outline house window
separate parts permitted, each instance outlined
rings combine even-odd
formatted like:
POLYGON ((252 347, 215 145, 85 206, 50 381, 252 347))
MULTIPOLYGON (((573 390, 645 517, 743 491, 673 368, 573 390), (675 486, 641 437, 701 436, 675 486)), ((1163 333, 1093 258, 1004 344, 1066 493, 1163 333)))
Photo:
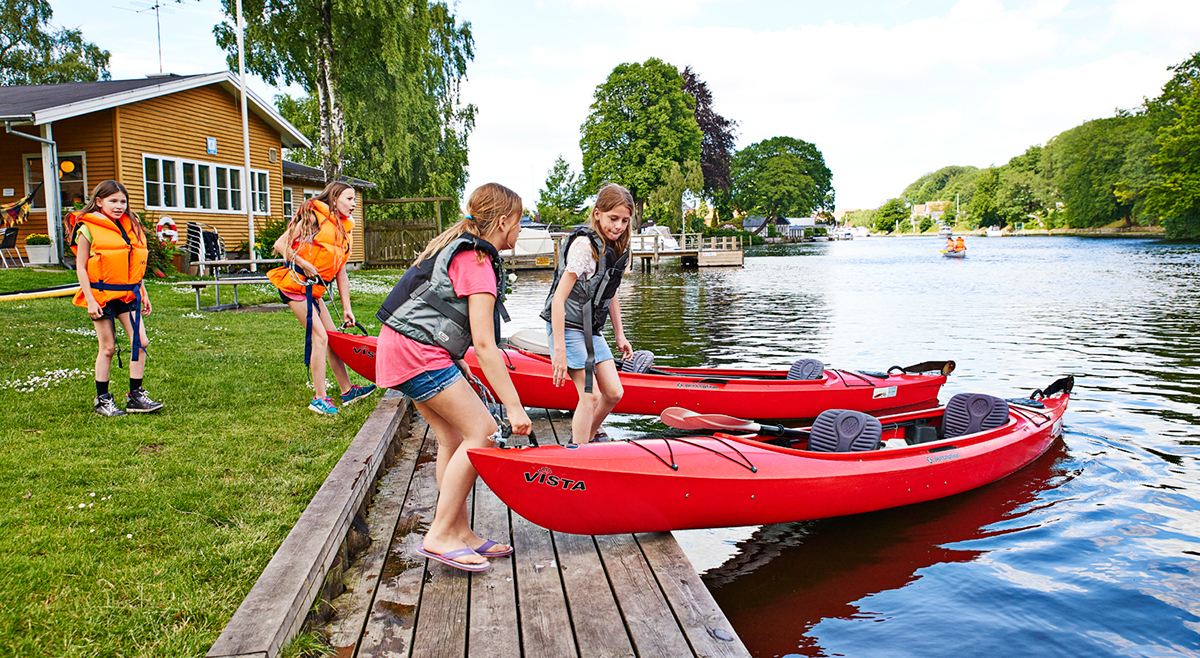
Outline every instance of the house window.
POLYGON ((268 212, 268 176, 266 172, 256 171, 252 171, 251 178, 251 199, 254 212, 265 214, 268 212))
POLYGON ((289 220, 293 215, 292 190, 293 189, 284 187, 282 191, 283 195, 283 208, 285 221, 289 220))
POLYGON ((144 159, 144 172, 146 205, 156 207, 162 206, 162 179, 160 167, 160 161, 156 158, 150 158, 148 157, 144 159))
POLYGON ((240 170, 231 168, 229 172, 230 180, 230 196, 231 206, 233 210, 238 211, 242 210, 241 174, 240 170))
POLYGON ((321 190, 305 189, 304 192, 304 200, 309 200, 319 195, 321 190))
POLYGON ((216 184, 217 210, 230 210, 229 195, 229 168, 217 166, 216 169, 216 184))
MULTIPOLYGON (((59 172, 60 204, 62 209, 71 209, 75 202, 83 203, 88 193, 86 182, 86 160, 84 152, 59 153, 59 172)), ((25 155, 25 194, 32 192, 43 180, 42 157, 34 155, 25 155)), ((46 208, 45 193, 44 187, 35 196, 31 210, 44 212, 46 208)))
POLYGON ((212 209, 212 177, 211 173, 212 167, 209 165, 200 164, 197 171, 198 191, 199 207, 203 209, 212 209))
MULTIPOLYGON (((189 210, 201 212, 220 212, 237 213, 243 211, 243 168, 148 155, 144 155, 144 169, 146 210, 189 210)), ((269 172, 251 169, 251 190, 250 201, 254 214, 266 215, 269 211, 269 172)))
POLYGON ((186 162, 182 164, 183 174, 184 202, 184 207, 193 209, 197 207, 197 195, 196 164, 186 162))

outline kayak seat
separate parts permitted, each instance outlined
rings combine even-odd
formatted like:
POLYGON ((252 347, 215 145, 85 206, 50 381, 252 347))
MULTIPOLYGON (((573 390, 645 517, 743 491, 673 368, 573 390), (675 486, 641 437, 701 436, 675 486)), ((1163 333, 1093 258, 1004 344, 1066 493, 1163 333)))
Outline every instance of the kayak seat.
POLYGON ((960 393, 952 397, 946 405, 942 425, 944 438, 952 438, 997 428, 1009 421, 1009 406, 1005 400, 984 394, 960 393))
POLYGON ((787 375, 787 380, 813 380, 823 378, 824 366, 823 362, 818 359, 808 358, 803 358, 795 361, 790 368, 787 375))
POLYGON ((861 412, 849 410, 833 409, 822 412, 816 419, 811 427, 807 450, 818 452, 850 452, 874 450, 880 445, 882 430, 880 422, 877 418, 861 412))
POLYGON ((652 367, 654 359, 654 355, 651 351, 645 350, 639 350, 633 352, 632 356, 628 359, 623 360, 620 366, 620 371, 630 373, 645 373, 652 367))

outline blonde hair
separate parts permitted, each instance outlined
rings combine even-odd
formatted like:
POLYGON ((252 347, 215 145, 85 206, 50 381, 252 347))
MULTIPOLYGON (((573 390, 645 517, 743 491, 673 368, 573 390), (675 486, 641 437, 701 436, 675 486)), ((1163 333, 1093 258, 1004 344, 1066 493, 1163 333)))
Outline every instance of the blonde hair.
POLYGON ((487 183, 476 189, 471 195, 467 203, 467 211, 465 217, 434 238, 416 258, 413 263, 414 267, 427 258, 432 257, 465 232, 478 237, 482 237, 494 231, 498 226, 502 217, 512 217, 519 221, 523 208, 522 198, 510 189, 497 183, 487 183))
POLYGON ((128 192, 124 185, 114 180, 104 180, 97 184, 93 190, 90 201, 78 212, 80 216, 90 213, 103 213, 100 206, 100 201, 119 192, 125 196, 127 204, 125 214, 129 216, 133 231, 141 241, 145 241, 145 234, 139 216, 130 209, 128 192))
MULTIPOLYGON (((618 240, 614 241, 610 240, 601 229, 599 214, 608 212, 619 206, 626 206, 632 215, 634 208, 633 195, 624 187, 615 183, 607 183, 599 192, 595 203, 589 216, 589 224, 592 230, 599 234, 606 245, 613 248, 618 257, 628 249, 631 239, 629 225, 618 240)), ((599 262, 599 254, 596 258, 599 262)))

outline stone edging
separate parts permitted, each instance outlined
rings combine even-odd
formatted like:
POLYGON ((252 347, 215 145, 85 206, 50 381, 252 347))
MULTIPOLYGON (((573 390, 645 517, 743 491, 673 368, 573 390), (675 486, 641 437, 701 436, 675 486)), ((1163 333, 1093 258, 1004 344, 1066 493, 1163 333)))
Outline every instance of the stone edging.
POLYGON ((319 625, 328 612, 328 603, 342 591, 342 571, 352 556, 365 548, 368 541, 365 516, 378 480, 385 468, 395 461, 396 437, 408 435, 413 408, 409 399, 393 391, 387 391, 279 548, 207 654, 207 658, 230 658, 239 657, 274 658, 285 644, 307 625, 319 625), (319 611, 310 611, 319 597, 321 604, 319 611))

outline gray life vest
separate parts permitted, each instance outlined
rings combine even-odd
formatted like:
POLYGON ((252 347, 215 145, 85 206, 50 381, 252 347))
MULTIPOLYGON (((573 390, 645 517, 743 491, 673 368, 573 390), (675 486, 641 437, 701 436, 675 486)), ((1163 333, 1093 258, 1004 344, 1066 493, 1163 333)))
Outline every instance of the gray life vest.
POLYGON ((509 317, 503 304, 505 280, 503 262, 494 246, 481 238, 465 233, 445 247, 433 258, 429 258, 407 271, 388 296, 376 316, 381 322, 401 334, 417 342, 444 348, 455 361, 461 359, 472 344, 472 339, 467 298, 456 295, 448 272, 451 261, 458 254, 467 250, 482 250, 490 257, 497 284, 497 297, 493 319, 496 342, 500 343, 500 320, 508 321, 509 317))
POLYGON ((577 279, 564 304, 565 327, 579 330, 587 334, 585 341, 586 358, 584 391, 592 394, 595 363, 592 335, 599 335, 608 317, 608 310, 620 284, 624 270, 629 258, 629 250, 618 257, 612 248, 606 246, 600 236, 590 228, 582 227, 574 231, 562 245, 555 276, 540 317, 547 322, 552 322, 552 303, 566 266, 568 250, 576 238, 587 237, 595 251, 603 255, 593 275, 586 280, 577 279))
POLYGON ((618 257, 612 248, 606 246, 600 236, 590 228, 582 227, 574 231, 563 243, 555 276, 540 317, 547 322, 551 322, 551 306, 560 280, 565 271, 567 256, 570 247, 576 238, 587 236, 596 252, 603 255, 594 274, 586 280, 577 279, 564 305, 565 327, 599 335, 608 317, 608 310, 620 284, 629 256, 628 251, 618 257))

